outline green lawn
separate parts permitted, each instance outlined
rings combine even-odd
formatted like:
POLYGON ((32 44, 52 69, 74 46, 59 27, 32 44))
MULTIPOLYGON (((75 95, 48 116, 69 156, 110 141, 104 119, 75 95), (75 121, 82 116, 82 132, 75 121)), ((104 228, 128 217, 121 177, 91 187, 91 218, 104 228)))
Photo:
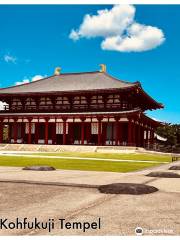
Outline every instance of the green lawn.
POLYGON ((16 166, 20 167, 34 165, 48 165, 53 166, 58 169, 84 170, 93 171, 104 171, 121 172, 125 172, 134 171, 159 165, 164 161, 170 162, 172 158, 165 156, 160 156, 145 154, 113 154, 91 153, 53 153, 55 154, 38 153, 36 157, 4 156, 0 156, 0 166, 16 166), (131 159, 135 162, 113 162, 106 160, 96 160, 74 159, 77 157, 93 157, 100 158, 123 159, 131 159), (71 159, 43 158, 39 158, 38 155, 45 155, 54 156, 52 155, 61 156, 70 156, 75 158, 71 159), (159 162, 157 163, 142 162, 140 163, 135 161, 138 160, 155 160, 159 162))
POLYGON ((65 152, 63 153, 33 153, 33 155, 55 156, 73 157, 77 158, 75 157, 96 158, 110 159, 114 159, 131 160, 149 160, 163 162, 170 162, 171 160, 171 156, 164 155, 150 154, 142 154, 130 153, 126 154, 118 153, 98 153, 94 152, 90 153, 85 153, 69 152, 65 152))

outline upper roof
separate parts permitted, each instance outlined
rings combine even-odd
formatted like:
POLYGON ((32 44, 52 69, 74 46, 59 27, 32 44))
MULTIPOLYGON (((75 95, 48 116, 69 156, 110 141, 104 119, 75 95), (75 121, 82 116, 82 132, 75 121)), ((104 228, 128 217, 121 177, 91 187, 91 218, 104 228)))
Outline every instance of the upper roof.
POLYGON ((20 85, 4 88, 0 89, 0 94, 15 94, 38 93, 47 92, 45 93, 56 92, 61 92, 84 91, 97 90, 120 89, 124 89, 133 87, 139 85, 139 83, 137 82, 132 83, 120 80, 117 79, 111 76, 104 72, 101 72, 97 71, 95 72, 75 73, 71 73, 56 75, 51 76, 43 79, 28 83, 20 85))

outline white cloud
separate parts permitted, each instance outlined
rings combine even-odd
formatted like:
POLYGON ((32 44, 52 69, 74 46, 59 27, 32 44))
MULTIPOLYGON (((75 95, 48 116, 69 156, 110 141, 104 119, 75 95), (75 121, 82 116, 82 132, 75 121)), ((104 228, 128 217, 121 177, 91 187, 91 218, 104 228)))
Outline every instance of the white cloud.
POLYGON ((5 54, 3 58, 5 62, 10 63, 16 63, 17 59, 17 58, 9 54, 5 54))
POLYGON ((36 75, 34 76, 30 79, 28 79, 26 78, 21 81, 16 82, 15 85, 20 85, 28 83, 35 81, 37 81, 46 77, 46 75, 44 76, 40 75, 36 75))
POLYGON ((33 76, 31 81, 36 81, 46 77, 46 76, 39 75, 35 75, 34 78, 33 76))
POLYGON ((25 84, 30 82, 30 80, 28 79, 24 79, 21 81, 19 81, 14 84, 16 85, 20 85, 25 84))
POLYGON ((72 30, 70 36, 70 38, 77 40, 78 38, 83 37, 91 38, 92 37, 104 37, 113 36, 118 34, 122 34, 124 30, 133 20, 135 12, 135 8, 133 6, 127 5, 116 5, 110 10, 104 9, 106 10, 99 10, 96 15, 94 15, 90 16, 89 14, 85 15, 84 20, 83 18, 83 23, 80 25, 79 30, 72 30))
POLYGON ((72 30, 69 37, 75 41, 81 38, 87 38, 102 37, 103 40, 100 47, 104 50, 113 50, 123 52, 128 52, 132 51, 136 52, 145 51, 152 49, 160 45, 164 42, 165 38, 162 30, 156 27, 148 26, 135 22, 135 7, 130 5, 115 5, 112 9, 108 10, 107 9, 98 11, 96 15, 85 15, 83 21, 78 30, 72 30))
POLYGON ((73 29, 70 34, 69 37, 75 41, 79 39, 79 33, 73 29))

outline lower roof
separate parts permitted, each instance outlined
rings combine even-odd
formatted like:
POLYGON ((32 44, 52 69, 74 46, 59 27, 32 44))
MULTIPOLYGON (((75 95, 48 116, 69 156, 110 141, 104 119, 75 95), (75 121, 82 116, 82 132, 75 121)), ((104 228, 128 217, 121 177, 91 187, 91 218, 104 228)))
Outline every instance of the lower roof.
POLYGON ((121 117, 126 117, 134 115, 134 116, 138 116, 139 120, 143 119, 146 121, 150 122, 155 125, 161 125, 162 123, 155 120, 149 117, 145 114, 138 108, 136 109, 135 109, 127 111, 123 111, 107 112, 88 112, 70 113, 0 113, 0 118, 20 117, 23 118, 40 117, 42 118, 47 117, 51 117, 58 118, 67 117, 74 118, 75 116, 80 117, 87 117, 106 116, 104 117, 109 116, 114 117, 112 116, 121 117))

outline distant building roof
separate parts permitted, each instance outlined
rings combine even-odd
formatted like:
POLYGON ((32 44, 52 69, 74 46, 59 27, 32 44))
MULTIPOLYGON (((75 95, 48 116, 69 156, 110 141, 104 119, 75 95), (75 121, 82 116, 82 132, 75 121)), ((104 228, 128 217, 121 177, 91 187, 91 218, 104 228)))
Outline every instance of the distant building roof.
POLYGON ((32 82, 16 86, 0 89, 0 94, 23 94, 27 93, 58 92, 63 92, 82 91, 97 90, 118 89, 122 89, 129 88, 134 86, 138 86, 140 84, 137 82, 133 83, 120 80, 117 79, 112 77, 106 73, 97 71, 96 72, 74 73, 55 75, 39 80, 32 82))
POLYGON ((167 138, 165 138, 155 133, 155 138, 156 136, 157 140, 161 141, 165 141, 163 142, 167 141, 167 138))

